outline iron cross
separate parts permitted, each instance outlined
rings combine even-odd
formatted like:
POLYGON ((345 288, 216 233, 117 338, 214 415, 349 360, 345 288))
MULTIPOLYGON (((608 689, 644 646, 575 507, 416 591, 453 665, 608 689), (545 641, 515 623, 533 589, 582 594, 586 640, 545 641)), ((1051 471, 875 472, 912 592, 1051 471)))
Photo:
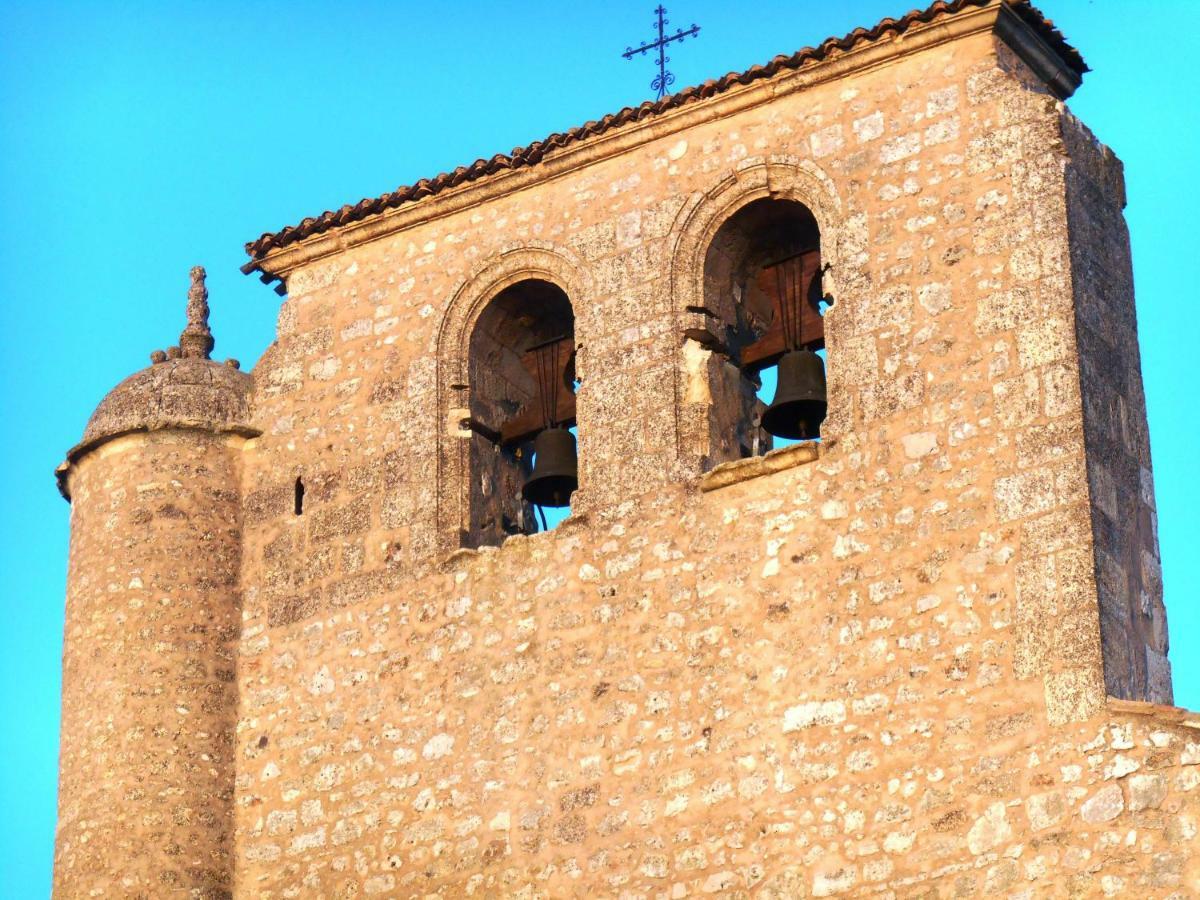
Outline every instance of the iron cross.
POLYGON ((655 9, 658 39, 651 43, 642 42, 641 46, 636 49, 630 47, 621 55, 626 59, 631 59, 636 55, 644 54, 652 50, 658 50, 657 63, 660 70, 651 83, 651 89, 657 91, 657 97, 662 98, 671 84, 675 81, 674 75, 665 68, 670 59, 664 52, 669 43, 697 36, 701 28, 693 23, 689 30, 678 29, 674 35, 666 36, 664 30, 669 21, 666 17, 666 9, 660 5, 655 9))

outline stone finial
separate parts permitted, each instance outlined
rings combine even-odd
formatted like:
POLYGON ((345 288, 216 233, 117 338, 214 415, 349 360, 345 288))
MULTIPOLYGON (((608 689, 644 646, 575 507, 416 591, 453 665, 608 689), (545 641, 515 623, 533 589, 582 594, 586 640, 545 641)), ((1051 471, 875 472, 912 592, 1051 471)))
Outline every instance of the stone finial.
POLYGON ((188 292, 187 315, 187 324, 181 335, 179 343, 181 355, 186 358, 209 359, 215 342, 208 325, 209 307, 207 301, 208 294, 205 284, 206 270, 201 266, 196 266, 191 269, 191 286, 188 292))

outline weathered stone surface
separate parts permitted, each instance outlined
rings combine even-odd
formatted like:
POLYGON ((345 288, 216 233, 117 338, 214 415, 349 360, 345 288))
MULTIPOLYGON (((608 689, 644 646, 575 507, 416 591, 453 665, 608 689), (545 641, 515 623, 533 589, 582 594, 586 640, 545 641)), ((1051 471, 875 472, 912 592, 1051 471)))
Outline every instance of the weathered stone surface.
POLYGON ((1101 824, 1111 821, 1121 814, 1125 807, 1122 790, 1119 784, 1110 784, 1101 788, 1080 807, 1080 814, 1083 820, 1090 824, 1101 824))
POLYGON ((1067 809, 1066 800, 1059 791, 1032 795, 1025 800, 1025 807, 1030 826, 1035 832, 1055 826, 1063 819, 1067 809))
POLYGON ((977 855, 1006 843, 1013 836, 1013 830, 1007 820, 1007 811, 1004 803, 997 802, 991 805, 974 823, 967 834, 967 845, 970 852, 977 855))
POLYGON ((270 252, 261 264, 287 281, 276 340, 249 376, 194 356, 164 358, 97 414, 104 440, 85 446, 62 474, 73 500, 56 887, 61 896, 431 897, 958 896, 1168 896, 1200 881, 1200 740, 1194 715, 1118 698, 1170 698, 1149 447, 1139 376, 1119 163, 1055 101, 1039 68, 1011 49, 1020 14, 987 1, 938 12, 902 40, 864 41, 826 60, 545 152, 543 163, 501 171, 270 252), (772 450, 759 420, 764 408, 736 356, 770 327, 760 268, 800 249, 800 237, 820 243, 829 407, 820 440, 772 450), (538 393, 523 352, 568 322, 576 345, 573 379, 580 485, 563 524, 542 534, 519 493, 531 448, 495 445, 494 432, 538 393))
POLYGON ((1128 780, 1129 799, 1128 808, 1132 811, 1137 811, 1160 807, 1167 794, 1168 788, 1166 776, 1159 774, 1148 774, 1144 775, 1133 775, 1128 780))
POLYGON ((783 733, 804 729, 817 725, 833 725, 845 721, 846 713, 844 702, 839 701, 807 702, 784 710, 782 729, 783 733))

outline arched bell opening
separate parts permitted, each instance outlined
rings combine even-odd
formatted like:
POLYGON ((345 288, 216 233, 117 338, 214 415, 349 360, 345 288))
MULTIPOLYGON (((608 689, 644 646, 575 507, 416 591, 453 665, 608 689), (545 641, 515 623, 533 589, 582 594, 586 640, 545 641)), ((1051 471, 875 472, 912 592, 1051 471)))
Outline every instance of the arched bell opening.
POLYGON ((687 336, 704 347, 711 400, 705 467, 765 453, 774 447, 800 440, 817 440, 827 407, 824 361, 825 336, 823 314, 829 300, 822 291, 820 237, 816 219, 807 207, 793 200, 760 198, 745 205, 727 219, 716 232, 704 258, 704 308, 706 330, 687 336))
POLYGON ((562 521, 578 482, 575 442, 575 370, 574 315, 567 294, 555 284, 539 279, 526 279, 503 289, 490 301, 474 325, 469 342, 468 393, 470 448, 469 527, 464 539, 465 546, 499 545, 508 535, 536 533, 562 521))

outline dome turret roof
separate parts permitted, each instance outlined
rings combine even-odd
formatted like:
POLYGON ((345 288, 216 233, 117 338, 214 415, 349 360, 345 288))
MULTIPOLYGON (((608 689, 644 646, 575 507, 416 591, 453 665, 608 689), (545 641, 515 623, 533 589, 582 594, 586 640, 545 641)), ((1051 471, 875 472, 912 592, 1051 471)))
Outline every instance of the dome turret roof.
POLYGON ((220 364, 210 360, 180 357, 156 363, 123 380, 105 396, 89 420, 80 445, 90 445, 127 432, 154 430, 169 427, 191 427, 219 432, 249 430, 251 377, 230 365, 220 364))
POLYGON ((252 377, 239 370, 236 360, 219 363, 208 358, 214 342, 207 324, 208 310, 203 267, 192 269, 192 288, 189 292, 188 324, 180 338, 180 346, 152 353, 150 366, 124 379, 105 396, 91 416, 80 442, 70 450, 56 472, 60 492, 69 500, 67 479, 71 466, 92 449, 112 439, 126 434, 172 428, 181 428, 255 436, 261 432, 251 425, 252 377))

